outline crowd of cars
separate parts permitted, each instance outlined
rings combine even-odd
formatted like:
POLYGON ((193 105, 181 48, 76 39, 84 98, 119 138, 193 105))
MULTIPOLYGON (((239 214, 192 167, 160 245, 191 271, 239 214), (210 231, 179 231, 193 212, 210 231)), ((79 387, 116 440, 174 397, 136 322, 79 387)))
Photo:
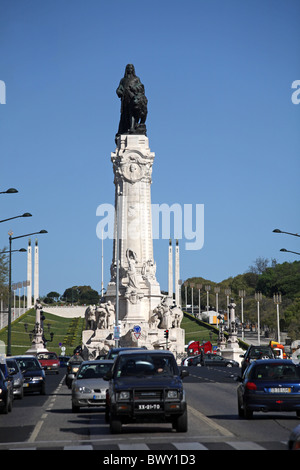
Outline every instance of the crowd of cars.
MULTIPOLYGON (((237 370, 241 372, 234 378, 238 381, 237 394, 237 401, 238 417, 246 419, 252 419, 254 412, 295 412, 297 417, 300 418, 300 366, 299 361, 291 359, 283 359, 276 355, 273 348, 269 345, 251 345, 241 357, 241 365, 235 361, 224 358, 218 353, 199 354, 182 359, 182 366, 210 366, 241 367, 237 370)), ((300 449, 300 426, 297 426, 294 430, 290 437, 288 445, 289 449, 300 449)))
POLYGON ((45 371, 54 371, 58 373, 61 366, 63 366, 63 359, 58 357, 56 353, 52 352, 43 352, 36 355, 19 355, 6 357, 3 355, 0 356, 0 413, 7 413, 12 410, 14 398, 22 399, 25 392, 37 392, 45 396, 46 390, 45 371))
MULTIPOLYGON (((123 424, 139 422, 169 422, 177 432, 186 432, 188 427, 186 399, 182 381, 189 371, 184 366, 237 367, 241 374, 235 377, 238 382, 237 393, 238 416, 251 420, 254 412, 285 411, 294 411, 300 418, 300 364, 293 360, 276 358, 271 347, 251 345, 242 357, 241 368, 238 362, 225 358, 219 354, 203 353, 185 358, 179 368, 172 352, 162 350, 150 351, 144 348, 112 348, 105 358, 87 361, 82 360, 79 348, 72 357, 66 356, 59 357, 54 353, 45 352, 29 356, 23 355, 0 358, 0 412, 7 413, 12 410, 14 396, 22 398, 25 392, 37 392, 45 395, 45 371, 58 373, 61 367, 66 367, 66 384, 71 390, 71 411, 78 413, 82 407, 101 407, 105 409, 105 417, 112 433, 120 433, 123 424)), ((300 449, 300 426, 292 432, 288 445, 290 449, 300 449)))
POLYGON ((77 362, 75 357, 69 362, 66 377, 66 383, 71 389, 72 412, 78 412, 83 407, 105 407, 105 419, 109 424, 111 433, 120 433, 123 424, 143 422, 169 422, 177 432, 187 432, 188 426, 186 401, 182 381, 183 377, 188 375, 187 371, 180 371, 173 354, 168 351, 153 351, 142 348, 112 348, 105 359, 77 362), (68 381, 72 381, 71 386, 68 381))

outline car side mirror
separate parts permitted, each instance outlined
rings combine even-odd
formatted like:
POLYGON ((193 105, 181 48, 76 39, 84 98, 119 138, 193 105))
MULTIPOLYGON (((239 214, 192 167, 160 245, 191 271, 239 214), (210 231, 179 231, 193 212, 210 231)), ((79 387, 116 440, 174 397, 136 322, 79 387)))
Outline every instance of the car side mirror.
POLYGON ((110 371, 108 371, 103 377, 104 380, 108 381, 112 379, 112 372, 110 371))

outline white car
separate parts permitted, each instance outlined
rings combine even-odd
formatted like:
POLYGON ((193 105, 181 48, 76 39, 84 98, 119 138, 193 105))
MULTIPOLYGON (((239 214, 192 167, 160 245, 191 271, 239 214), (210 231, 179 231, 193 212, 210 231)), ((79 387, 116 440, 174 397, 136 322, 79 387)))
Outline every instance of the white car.
POLYGON ((103 378, 110 370, 115 360, 93 360, 91 361, 86 361, 82 362, 75 378, 72 383, 72 412, 78 412, 81 407, 99 406, 103 407, 106 403, 106 391, 108 387, 108 383, 103 378))
POLYGON ((187 357, 183 359, 182 358, 181 366, 187 366, 189 365, 188 362, 190 360, 194 357, 196 356, 189 356, 187 357))

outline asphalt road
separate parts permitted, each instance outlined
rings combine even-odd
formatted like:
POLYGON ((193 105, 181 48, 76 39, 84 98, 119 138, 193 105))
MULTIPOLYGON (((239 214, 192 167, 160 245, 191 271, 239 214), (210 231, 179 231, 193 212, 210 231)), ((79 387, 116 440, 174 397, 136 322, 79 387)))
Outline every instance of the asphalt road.
POLYGON ((294 413, 255 414, 253 420, 245 420, 238 417, 236 394, 237 383, 234 379, 239 372, 240 368, 189 367, 189 376, 184 381, 188 402, 189 429, 187 433, 177 433, 171 429, 170 424, 144 424, 123 426, 123 432, 119 435, 110 435, 109 426, 105 422, 103 409, 84 408, 78 413, 71 413, 71 393, 64 383, 65 369, 61 369, 59 375, 47 373, 46 396, 35 394, 27 395, 21 400, 14 400, 13 411, 7 415, 0 415, 0 450, 7 449, 95 450, 110 451, 124 450, 179 451, 216 450, 287 450, 287 441, 292 430, 299 422, 294 413))

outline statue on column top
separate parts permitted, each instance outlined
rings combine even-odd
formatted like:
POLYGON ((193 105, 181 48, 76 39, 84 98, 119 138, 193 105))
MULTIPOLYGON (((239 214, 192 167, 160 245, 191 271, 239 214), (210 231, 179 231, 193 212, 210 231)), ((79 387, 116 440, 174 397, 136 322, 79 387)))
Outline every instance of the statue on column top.
POLYGON ((121 134, 141 134, 146 135, 146 128, 145 123, 147 115, 147 105, 148 101, 145 95, 145 91, 144 86, 136 75, 134 66, 131 63, 126 66, 124 77, 122 78, 116 91, 117 95, 121 100, 121 114, 118 132, 117 131, 116 138, 121 134))

